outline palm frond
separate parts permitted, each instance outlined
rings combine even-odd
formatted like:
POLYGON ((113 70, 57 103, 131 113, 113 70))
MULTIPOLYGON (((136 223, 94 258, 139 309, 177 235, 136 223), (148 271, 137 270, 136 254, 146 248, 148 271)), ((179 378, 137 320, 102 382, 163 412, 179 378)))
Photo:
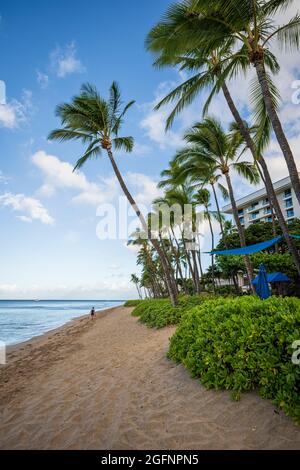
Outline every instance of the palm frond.
POLYGON ((277 37, 279 42, 279 46, 288 51, 299 50, 300 40, 300 16, 298 12, 289 22, 279 28, 271 34, 267 41, 267 42, 274 37, 277 37))
POLYGON ((232 164, 232 168, 240 175, 242 176, 248 181, 252 184, 258 184, 260 181, 260 176, 256 166, 253 163, 245 161, 246 162, 236 162, 232 164))
POLYGON ((96 157, 100 155, 101 155, 101 146, 97 145, 95 145, 95 142, 92 142, 82 157, 77 161, 73 171, 74 172, 79 169, 92 157, 96 157))
POLYGON ((84 144, 85 143, 91 140, 93 137, 91 134, 70 129, 66 128, 62 128, 64 129, 55 129, 49 133, 48 138, 50 140, 57 140, 61 142, 71 140, 82 140, 84 144))
POLYGON ((225 201, 229 199, 229 194, 228 190, 225 186, 220 183, 218 183, 218 188, 221 193, 222 196, 225 201))
POLYGON ((134 145, 134 141, 133 137, 129 136, 130 137, 117 137, 113 139, 113 142, 116 150, 123 150, 128 153, 132 152, 134 145))

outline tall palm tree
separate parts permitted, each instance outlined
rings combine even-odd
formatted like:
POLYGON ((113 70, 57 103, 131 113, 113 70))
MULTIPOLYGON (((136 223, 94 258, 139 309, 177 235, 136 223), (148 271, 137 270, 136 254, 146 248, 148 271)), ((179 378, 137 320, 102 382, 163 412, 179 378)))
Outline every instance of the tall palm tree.
POLYGON ((294 3, 290 0, 215 0, 211 2, 204 0, 187 0, 183 4, 175 5, 169 12, 169 16, 174 18, 180 38, 176 38, 173 46, 168 49, 170 53, 184 38, 184 45, 181 46, 181 50, 185 47, 196 49, 202 47, 207 51, 212 51, 229 43, 235 46, 227 65, 222 72, 226 76, 233 68, 233 63, 239 63, 244 70, 251 65, 255 68, 267 112, 288 167, 289 172, 294 190, 300 204, 300 181, 295 160, 274 104, 267 66, 273 65, 271 71, 276 72, 279 68, 276 58, 271 50, 272 43, 276 38, 283 47, 289 50, 298 50, 300 45, 300 17, 299 12, 286 23, 279 26, 275 20, 276 13, 294 3))
MULTIPOLYGON (((54 130, 49 134, 49 139, 62 141, 71 140, 81 140, 87 147, 85 152, 76 164, 74 170, 81 168, 87 161, 93 157, 101 156, 102 150, 106 152, 118 181, 127 199, 134 210, 141 223, 143 230, 148 234, 148 227, 144 217, 127 187, 114 158, 113 149, 131 152, 133 148, 134 142, 132 137, 120 137, 119 132, 124 117, 129 108, 135 103, 131 100, 123 109, 120 92, 117 83, 113 82, 110 88, 109 99, 106 100, 100 96, 96 88, 92 85, 87 83, 82 86, 80 94, 73 97, 70 103, 65 103, 58 106, 56 110, 56 114, 61 120, 62 128, 54 130)), ((177 300, 176 290, 174 286, 175 282, 165 257, 157 240, 151 239, 152 245, 160 256, 165 275, 169 293, 172 304, 176 306, 177 300)))
MULTIPOLYGON (((186 133, 185 140, 193 146, 186 152, 187 161, 191 158, 197 158, 213 166, 216 174, 222 174, 226 181, 228 192, 232 207, 235 223, 238 230, 241 246, 242 247, 246 246, 245 234, 239 216, 231 178, 232 169, 253 184, 259 183, 259 175, 254 164, 247 161, 241 161, 240 158, 243 152, 241 149, 242 140, 236 133, 232 134, 226 134, 223 129, 219 121, 214 118, 209 117, 202 122, 194 125, 192 129, 186 133)), ((244 257, 250 288, 252 289, 253 270, 249 256, 244 257)))
MULTIPOLYGON (((214 232, 212 222, 213 219, 219 222, 221 221, 220 217, 221 215, 216 211, 211 210, 210 193, 207 189, 203 188, 203 189, 199 190, 195 196, 195 202, 200 205, 204 206, 204 219, 208 222, 210 230, 211 236, 211 251, 213 252, 215 248, 214 237, 214 232)), ((211 255, 211 259, 212 281, 214 294, 216 291, 215 280, 214 271, 215 273, 214 259, 214 255, 211 255)))
MULTIPOLYGON (((155 64, 159 66, 178 65, 193 75, 169 93, 156 107, 160 108, 163 104, 176 100, 176 105, 167 120, 167 128, 171 126, 176 115, 186 106, 190 104, 199 92, 205 89, 211 90, 202 112, 206 113, 213 96, 221 90, 231 112, 248 147, 251 152, 265 186, 268 198, 273 208, 297 269, 300 275, 300 257, 294 242, 289 235, 288 228, 277 197, 267 165, 262 153, 264 144, 267 144, 270 134, 270 120, 261 88, 255 82, 251 91, 256 121, 259 129, 257 133, 259 137, 255 143, 251 136, 248 127, 242 118, 235 104, 225 81, 241 71, 246 71, 250 61, 244 54, 234 53, 233 47, 235 40, 230 35, 216 47, 210 48, 205 47, 210 34, 209 28, 203 36, 204 45, 199 48, 199 21, 203 22, 200 14, 194 11, 199 8, 205 6, 205 1, 200 6, 198 1, 188 1, 170 6, 162 21, 150 31, 146 41, 148 49, 159 54, 155 64)), ((267 49, 264 56, 264 65, 273 73, 278 72, 279 66, 273 54, 267 49)), ((269 75, 268 77, 269 93, 273 109, 277 109, 279 95, 269 75)), ((273 9, 284 7, 289 2, 277 0, 269 3, 266 13, 273 9)), ((218 16, 214 19, 210 17, 210 21, 215 20, 214 26, 219 26, 218 16)), ((210 3, 207 7, 215 6, 218 2, 210 3)), ((287 28, 295 26, 294 20, 287 28)), ((286 31, 284 26, 281 32, 286 31)))

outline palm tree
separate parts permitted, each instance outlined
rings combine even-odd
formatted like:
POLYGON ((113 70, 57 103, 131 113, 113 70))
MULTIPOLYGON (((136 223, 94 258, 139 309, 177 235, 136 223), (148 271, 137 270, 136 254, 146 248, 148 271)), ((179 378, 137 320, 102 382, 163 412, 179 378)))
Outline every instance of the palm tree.
MULTIPOLYGON (((114 82, 110 88, 109 99, 106 100, 100 96, 96 88, 92 85, 87 83, 82 86, 80 94, 73 97, 71 103, 65 103, 58 106, 56 112, 62 123, 62 128, 54 130, 49 134, 49 139, 62 141, 71 140, 81 140, 87 147, 85 152, 76 164, 74 170, 81 168, 90 158, 100 156, 104 149, 110 161, 118 181, 127 199, 134 210, 141 223, 143 230, 148 234, 148 227, 145 219, 128 189, 114 158, 113 149, 131 152, 133 148, 134 142, 132 137, 120 137, 119 132, 124 117, 129 108, 135 103, 131 100, 123 109, 120 92, 118 84, 114 82)), ((157 240, 151 239, 152 244, 161 259, 172 304, 176 306, 177 300, 176 290, 174 287, 174 279, 164 255, 157 240)))
POLYGON ((131 274, 131 281, 136 287, 138 294, 139 298, 142 299, 142 297, 140 287, 140 281, 137 275, 135 274, 131 274))
MULTIPOLYGON (((187 70, 193 75, 169 93, 157 106, 158 108, 167 103, 177 99, 177 104, 168 118, 166 128, 170 127, 176 115, 186 106, 190 104, 199 92, 205 89, 210 89, 210 95, 202 110, 205 114, 214 95, 222 90, 225 99, 243 137, 253 157, 265 186, 268 198, 273 208, 297 269, 300 275, 300 257, 294 242, 289 235, 288 229, 278 200, 266 162, 262 154, 263 144, 267 144, 270 134, 270 121, 261 88, 254 83, 251 92, 256 120, 259 129, 258 138, 255 143, 250 134, 248 127, 242 118, 236 106, 226 83, 226 79, 229 79, 240 71, 246 71, 250 61, 246 55, 232 52, 235 39, 230 36, 216 47, 209 48, 205 47, 210 34, 210 26, 202 38, 204 44, 199 49, 199 21, 202 20, 201 27, 203 29, 203 22, 198 10, 204 3, 200 4, 196 1, 187 1, 183 3, 174 5, 169 8, 162 21, 150 31, 146 41, 148 49, 160 54, 155 63, 157 66, 180 65, 181 70, 187 70)), ((271 73, 277 73, 279 66, 273 54, 267 49, 264 56, 264 66, 269 68, 271 73)), ((268 75, 269 93, 269 99, 272 99, 272 106, 276 111, 279 94, 268 75)), ((269 13, 271 8, 275 13, 277 8, 283 7, 289 2, 272 0, 264 13, 269 13)), ((219 26, 218 17, 210 18, 215 27, 219 26)), ((288 27, 297 26, 298 20, 295 25, 293 21, 288 27)), ((213 2, 214 8, 218 2, 213 2)), ((239 10, 239 6, 232 3, 239 10)))
POLYGON ((169 12, 169 17, 174 17, 178 30, 181 25, 180 35, 176 39, 173 46, 169 48, 168 53, 178 46, 180 51, 185 47, 190 49, 203 48, 208 52, 228 44, 235 46, 227 64, 222 71, 223 75, 228 76, 228 72, 232 73, 235 64, 239 64, 244 70, 251 65, 255 68, 264 101, 265 107, 287 164, 293 187, 300 204, 300 182, 297 167, 288 141, 279 118, 273 98, 272 87, 267 69, 269 67, 272 72, 276 72, 280 69, 276 59, 270 48, 272 43, 276 38, 282 46, 290 50, 298 50, 300 43, 300 17, 299 12, 284 25, 278 25, 274 18, 278 11, 288 7, 293 2, 289 0, 267 0, 263 2, 259 0, 215 0, 211 2, 200 0, 188 0, 182 4, 176 5, 169 12), (178 45, 184 37, 184 45, 178 45), (180 15, 175 14, 180 10, 180 15))
MULTIPOLYGON (((214 232, 212 224, 212 219, 214 219, 220 223, 221 222, 220 215, 217 211, 212 211, 211 208, 210 197, 210 193, 207 189, 203 188, 203 189, 199 190, 195 197, 195 202, 200 205, 204 206, 204 219, 208 222, 210 230, 211 236, 211 251, 213 252, 215 248, 214 237, 214 232)), ((216 292, 214 270, 215 272, 214 259, 214 255, 211 255, 211 259, 212 281, 214 294, 216 292)))
MULTIPOLYGON (((154 213, 150 214, 151 219, 150 223, 151 225, 151 229, 156 229, 159 233, 160 240, 162 246, 166 246, 166 238, 168 241, 168 245, 171 251, 172 257, 175 262, 176 268, 175 276, 177 285, 179 285, 178 278, 178 274, 180 279, 180 283, 182 286, 185 293, 188 294, 188 292, 183 274, 181 263, 181 256, 179 243, 176 237, 174 229, 176 222, 174 214, 170 209, 171 209, 170 203, 165 195, 160 197, 153 201, 153 212, 154 213), (173 245, 175 240, 176 247, 173 245), (157 227, 153 227, 154 224, 157 227)), ((168 255, 168 260, 170 257, 168 255)))
MULTIPOLYGON (((185 185, 181 185, 178 188, 170 186, 163 198, 158 198, 153 202, 158 205, 166 203, 170 208, 178 206, 180 209, 181 216, 179 221, 177 221, 177 226, 180 232, 182 242, 185 255, 193 281, 195 292, 199 295, 201 290, 200 286, 198 266, 197 265, 196 252, 195 248, 189 250, 189 243, 195 244, 195 240, 191 240, 187 235, 188 229, 191 228, 193 233, 195 233, 197 229, 196 224, 196 213, 195 208, 194 193, 193 189, 185 185), (184 213, 187 207, 192 207, 192 212, 191 216, 192 220, 188 220, 188 214, 184 213)), ((173 230, 173 236, 175 236, 174 229, 173 230)))
POLYGON ((141 231, 138 227, 136 231, 131 234, 127 244, 131 246, 139 248, 137 259, 137 264, 142 266, 143 275, 141 279, 144 279, 144 275, 147 275, 148 286, 151 285, 152 292, 154 297, 164 297, 164 287, 161 286, 163 285, 167 291, 167 288, 165 278, 160 279, 160 270, 157 262, 154 257, 153 248, 151 250, 151 246, 145 232, 141 231))
MULTIPOLYGON (((214 168, 215 173, 223 175, 225 178, 233 212, 235 222, 239 235, 241 247, 245 247, 246 245, 244 230, 240 220, 236 203, 231 177, 232 169, 253 184, 259 183, 259 175, 254 164, 247 161, 239 161, 243 151, 240 152, 242 140, 236 133, 230 134, 225 133, 219 121, 211 117, 206 119, 201 123, 194 125, 192 129, 186 133, 185 140, 193 146, 186 153, 187 160, 195 157, 204 162, 210 163, 214 168)), ((249 284, 252 290, 253 269, 249 257, 245 256, 244 258, 248 276, 249 284)))

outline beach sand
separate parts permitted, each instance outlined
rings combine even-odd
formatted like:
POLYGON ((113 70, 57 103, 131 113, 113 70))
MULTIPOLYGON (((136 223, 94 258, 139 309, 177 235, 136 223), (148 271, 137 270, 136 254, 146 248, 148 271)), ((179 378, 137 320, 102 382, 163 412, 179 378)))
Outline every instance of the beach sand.
POLYGON ((8 366, 0 366, 0 449, 229 449, 300 449, 300 427, 296 427, 290 419, 278 412, 270 402, 262 399, 254 392, 243 395, 241 401, 233 402, 230 398, 230 393, 205 390, 198 380, 192 379, 183 366, 172 363, 166 357, 169 338, 176 328, 157 330, 147 328, 130 315, 131 309, 120 307, 98 313, 95 321, 87 317, 81 318, 53 332, 13 348, 8 354, 8 366))

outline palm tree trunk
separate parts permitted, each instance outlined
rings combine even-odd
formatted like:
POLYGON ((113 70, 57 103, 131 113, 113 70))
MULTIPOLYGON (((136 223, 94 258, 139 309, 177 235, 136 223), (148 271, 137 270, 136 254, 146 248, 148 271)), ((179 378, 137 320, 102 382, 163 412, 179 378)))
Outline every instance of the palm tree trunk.
POLYGON ((139 298, 141 299, 141 295, 140 290, 138 284, 136 284, 136 288, 138 293, 139 298))
POLYGON ((153 291, 154 297, 163 297, 163 291, 157 278, 157 274, 155 265, 152 258, 151 252, 150 252, 148 244, 145 245, 145 250, 146 260, 148 263, 148 270, 151 282, 153 287, 153 291))
POLYGON ((172 240, 170 232, 169 234, 169 240, 172 252, 175 259, 179 275, 180 278, 182 283, 182 287, 186 295, 187 294, 188 294, 186 287, 185 279, 184 279, 181 266, 180 261, 178 254, 175 249, 172 240))
POLYGON ((222 220, 222 216, 219 203, 214 184, 211 184, 212 189, 216 206, 217 211, 218 215, 218 219, 220 227, 220 231, 223 239, 224 240, 225 248, 228 249, 227 239, 226 238, 224 233, 224 229, 222 220))
POLYGON ((201 293, 201 289, 200 284, 199 273, 197 264, 197 260, 195 250, 192 250, 192 256, 194 268, 194 271, 196 292, 199 296, 201 293))
MULTIPOLYGON (((147 234, 149 230, 148 226, 144 218, 131 194, 128 189, 124 181, 116 163, 113 156, 112 150, 108 147, 107 153, 118 181, 128 201, 132 207, 140 221, 142 225, 143 229, 147 234)), ((174 279, 172 279, 173 275, 167 261, 161 248, 158 241, 154 239, 151 239, 151 243, 157 252, 161 260, 162 265, 166 278, 166 282, 172 305, 175 306, 177 305, 177 293, 174 287, 175 283, 174 279)))
MULTIPOLYGON (((172 273, 175 273, 174 272, 173 267, 168 255, 168 253, 167 253, 163 238, 162 237, 161 231, 159 231, 159 238, 161 247, 166 260, 172 273)), ((175 278, 174 274, 173 274, 173 278, 172 280, 174 289, 177 295, 178 295, 178 287, 175 278), (174 278, 174 283, 173 281, 174 278)))
POLYGON ((277 138, 279 144, 285 158, 291 180, 292 185, 299 203, 300 205, 300 183, 298 171, 292 152, 276 110, 273 103, 271 95, 264 65, 263 60, 256 60, 254 64, 262 92, 267 112, 272 123, 273 129, 277 138))
MULTIPOLYGON (((187 249, 186 243, 183 232, 181 231, 182 240, 183 244, 183 247, 185 255, 188 265, 191 277, 192 277, 194 288, 194 289, 197 294, 199 289, 197 286, 197 279, 195 275, 195 272, 192 265, 190 255, 187 249)), ((199 279, 198 277, 198 281, 199 283, 199 279)))
POLYGON ((201 256, 201 251, 200 238, 198 233, 197 238, 199 249, 197 250, 197 254, 199 266, 201 278, 203 277, 203 272, 201 256))
MULTIPOLYGON (((207 217, 209 224, 211 234, 212 248, 212 252, 214 251, 214 234, 210 215, 207 207, 205 208, 207 216, 207 217)), ((214 271, 214 256, 212 253, 211 257, 212 278, 213 291, 215 295, 216 292, 215 280, 214 271)))
MULTIPOLYGON (((233 213, 236 225, 239 235, 241 247, 246 247, 246 243, 244 230, 242 226, 239 218, 238 211, 235 199, 232 185, 230 177, 228 172, 226 172, 225 175, 226 180, 230 197, 233 213)), ((255 292, 254 287, 252 284, 253 274, 253 268, 249 256, 245 254, 244 259, 248 278, 249 286, 253 293, 255 292)))
POLYGON ((238 111, 233 101, 230 93, 225 83, 223 83, 222 88, 224 96, 235 120, 237 123, 240 131, 246 143, 252 154, 254 161, 257 161, 261 168, 264 176, 263 180, 266 188, 267 195, 276 215, 278 222, 291 254, 299 275, 300 275, 300 257, 293 239, 289 236, 287 224, 286 224, 272 181, 265 159, 261 156, 257 155, 255 144, 238 111))

